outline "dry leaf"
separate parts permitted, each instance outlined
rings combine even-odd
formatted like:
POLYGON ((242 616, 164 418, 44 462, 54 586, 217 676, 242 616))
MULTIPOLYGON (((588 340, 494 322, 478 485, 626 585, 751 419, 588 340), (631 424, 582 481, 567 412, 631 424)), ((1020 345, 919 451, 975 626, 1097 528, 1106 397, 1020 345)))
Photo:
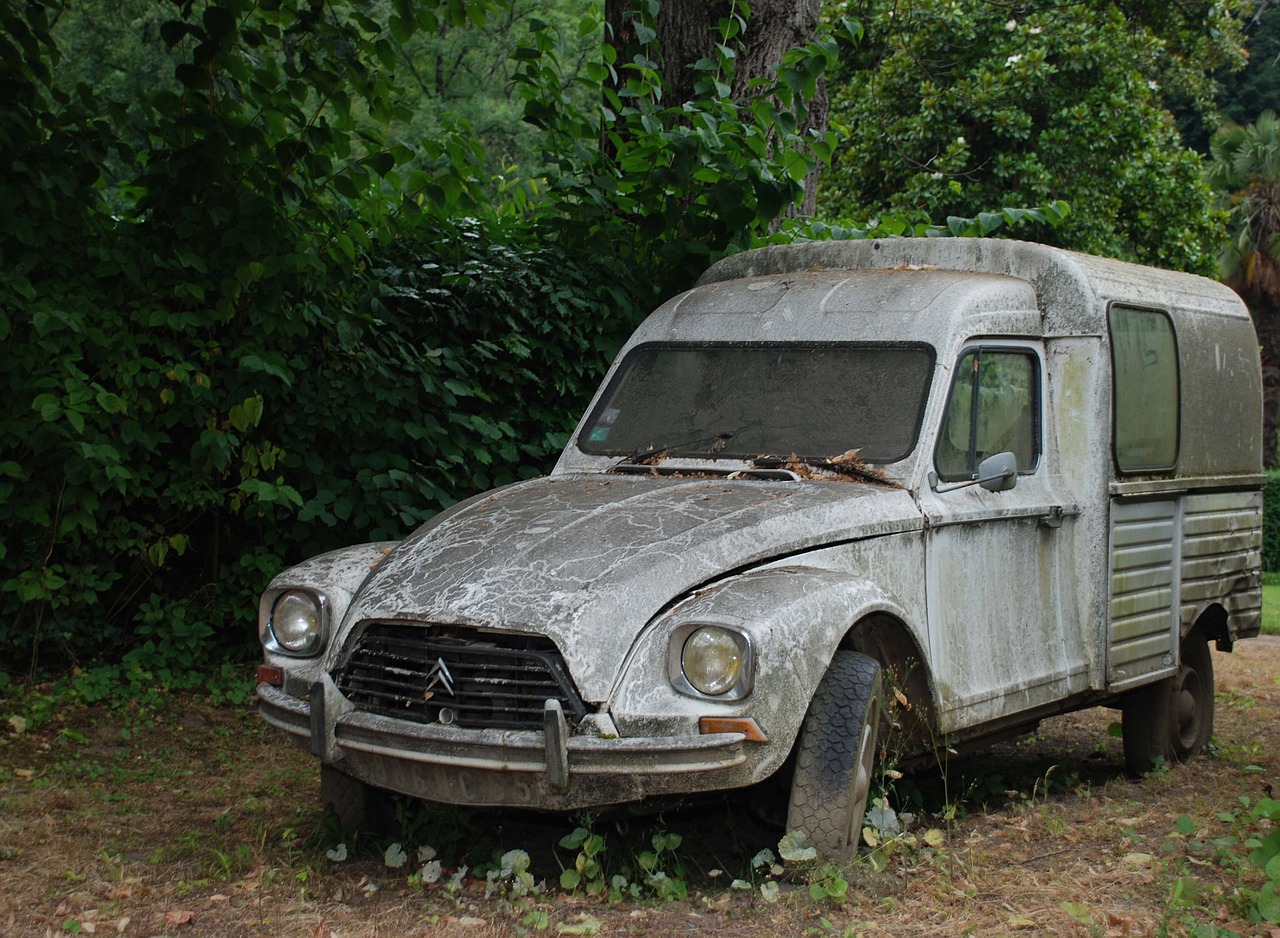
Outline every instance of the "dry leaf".
POLYGON ((171 926, 180 926, 190 924, 194 919, 194 913, 188 910, 170 910, 165 913, 165 924, 171 926))

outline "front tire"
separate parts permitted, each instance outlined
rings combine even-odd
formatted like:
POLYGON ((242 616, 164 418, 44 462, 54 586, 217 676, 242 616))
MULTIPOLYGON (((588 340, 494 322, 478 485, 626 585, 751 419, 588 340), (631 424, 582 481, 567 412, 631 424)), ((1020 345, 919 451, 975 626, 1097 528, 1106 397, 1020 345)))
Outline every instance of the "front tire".
POLYGON ((1208 643, 1198 631, 1192 631, 1181 645, 1179 669, 1172 676, 1127 693, 1122 704, 1124 757, 1127 772, 1138 775, 1151 771, 1161 762, 1167 765, 1187 761, 1199 753, 1212 735, 1214 710, 1214 679, 1212 658, 1208 643))
POLYGON ((389 828, 393 810, 390 794, 351 776, 327 764, 321 764, 320 769, 320 792, 322 808, 332 811, 345 834, 380 833, 389 828))
POLYGON ((811 847, 827 860, 848 861, 854 857, 861 841, 863 819, 872 782, 878 738, 884 707, 884 691, 879 662, 859 652, 837 650, 812 699, 797 748, 787 820, 787 830, 801 829, 811 847))

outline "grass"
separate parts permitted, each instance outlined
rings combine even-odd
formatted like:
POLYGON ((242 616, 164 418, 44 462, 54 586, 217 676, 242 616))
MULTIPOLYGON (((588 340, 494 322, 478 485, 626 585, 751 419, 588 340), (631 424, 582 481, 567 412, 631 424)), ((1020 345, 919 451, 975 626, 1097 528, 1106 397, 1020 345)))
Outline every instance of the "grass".
POLYGON ((1264 573, 1262 589, 1263 595, 1262 628, 1263 634, 1280 635, 1280 572, 1264 573))

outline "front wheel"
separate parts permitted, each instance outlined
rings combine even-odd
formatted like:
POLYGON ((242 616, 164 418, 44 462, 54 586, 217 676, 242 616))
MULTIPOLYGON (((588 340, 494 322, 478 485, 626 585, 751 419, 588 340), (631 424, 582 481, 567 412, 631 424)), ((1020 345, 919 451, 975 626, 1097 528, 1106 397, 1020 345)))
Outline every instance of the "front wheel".
POLYGON ((854 857, 861 840, 863 818, 872 782, 878 735, 885 704, 881 668, 876 660, 858 652, 837 650, 812 699, 797 748, 787 820, 787 830, 801 829, 810 845, 824 858, 846 862, 854 857))
POLYGON ((1127 693, 1122 703, 1125 768, 1134 775, 1152 771, 1161 760, 1166 764, 1187 761, 1198 754, 1213 734, 1214 682, 1212 656, 1207 642, 1196 630, 1182 642, 1179 669, 1169 677, 1127 693))
POLYGON ((332 811, 344 833, 357 834, 364 832, 377 833, 390 829, 393 810, 392 797, 389 793, 368 784, 326 764, 320 764, 320 799, 323 808, 332 811))

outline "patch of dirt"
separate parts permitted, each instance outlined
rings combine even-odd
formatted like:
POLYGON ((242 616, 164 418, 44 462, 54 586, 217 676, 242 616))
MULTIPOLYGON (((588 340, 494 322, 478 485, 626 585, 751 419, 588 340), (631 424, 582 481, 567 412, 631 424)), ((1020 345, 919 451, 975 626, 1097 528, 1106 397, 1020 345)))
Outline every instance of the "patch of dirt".
POLYGON ((1045 721, 1035 735, 897 782, 895 807, 915 812, 911 841, 889 845, 880 872, 866 858, 842 874, 850 888, 842 905, 811 898, 805 875, 783 876, 775 902, 758 889, 729 890, 730 879, 752 880, 751 858, 764 847, 775 849, 779 831, 753 818, 740 794, 668 809, 659 817, 611 816, 595 820, 608 870, 633 872, 635 858, 656 830, 681 834, 680 862, 663 867, 689 886, 685 901, 634 900, 612 903, 560 892, 557 873, 576 853, 555 845, 577 823, 573 818, 501 812, 446 812, 410 817, 404 835, 439 847, 446 868, 440 882, 422 886, 409 880, 417 858, 396 869, 383 862, 386 843, 350 843, 347 861, 327 857, 343 837, 317 809, 318 771, 311 757, 262 724, 253 711, 175 697, 167 715, 79 709, 38 730, 16 733, 0 725, 0 934, 21 936, 81 934, 262 936, 503 935, 518 933, 630 935, 879 935, 995 934, 1104 935, 1189 934, 1194 926, 1212 924, 1244 934, 1280 938, 1280 930, 1247 921, 1248 892, 1263 880, 1243 862, 1242 837, 1263 832, 1244 823, 1242 803, 1280 792, 1280 637, 1240 642, 1232 655, 1216 653, 1217 713, 1213 750, 1191 762, 1135 781, 1123 776, 1120 741, 1106 731, 1119 714, 1099 709, 1045 721), (455 893, 446 888, 462 850, 474 868, 512 848, 526 849, 546 889, 532 898, 486 897, 484 880, 467 873, 455 893))

